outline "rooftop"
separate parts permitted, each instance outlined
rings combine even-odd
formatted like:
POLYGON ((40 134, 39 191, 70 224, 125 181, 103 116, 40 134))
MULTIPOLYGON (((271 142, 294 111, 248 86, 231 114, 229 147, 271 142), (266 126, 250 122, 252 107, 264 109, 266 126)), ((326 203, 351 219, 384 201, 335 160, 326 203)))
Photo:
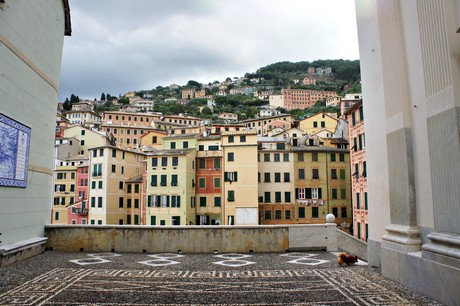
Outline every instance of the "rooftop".
POLYGON ((360 261, 352 266, 339 266, 336 260, 336 254, 327 252, 257 253, 205 254, 151 253, 85 253, 46 251, 45 253, 0 269, 0 304, 43 305, 147 305, 155 304, 186 305, 194 304, 233 305, 364 305, 384 304, 389 305, 441 305, 430 299, 395 282, 385 279, 377 269, 368 267, 366 263, 360 261))

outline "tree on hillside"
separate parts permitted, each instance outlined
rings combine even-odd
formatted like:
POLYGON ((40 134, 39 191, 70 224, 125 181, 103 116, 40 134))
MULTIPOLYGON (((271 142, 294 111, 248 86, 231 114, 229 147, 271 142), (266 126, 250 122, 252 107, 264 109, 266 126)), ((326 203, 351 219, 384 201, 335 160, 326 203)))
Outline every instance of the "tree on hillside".
POLYGON ((187 83, 187 86, 196 87, 194 88, 200 89, 202 86, 202 84, 198 82, 193 80, 189 80, 187 83))
POLYGON ((122 97, 118 99, 118 103, 125 105, 129 104, 129 98, 126 97, 122 97))
POLYGON ((106 99, 106 97, 104 93, 102 93, 101 96, 100 100, 103 101, 107 100, 106 99))
POLYGON ((65 102, 63 104, 63 109, 67 111, 71 110, 71 104, 68 98, 66 98, 65 102))

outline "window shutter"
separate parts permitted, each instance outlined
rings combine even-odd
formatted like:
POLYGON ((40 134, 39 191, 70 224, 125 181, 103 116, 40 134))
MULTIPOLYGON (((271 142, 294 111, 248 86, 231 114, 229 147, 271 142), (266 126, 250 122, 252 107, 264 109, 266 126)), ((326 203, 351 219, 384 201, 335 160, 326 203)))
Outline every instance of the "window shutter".
POLYGON ((312 197, 312 195, 311 188, 306 188, 306 197, 304 198, 309 199, 313 198, 312 197))
POLYGON ((318 188, 318 198, 321 199, 322 199, 322 188, 318 188))
POLYGON ((237 172, 234 172, 234 180, 236 183, 237 179, 237 172))
POLYGON ((170 196, 168 196, 170 195, 166 196, 166 207, 170 207, 170 196))
POLYGON ((176 196, 176 207, 180 207, 180 196, 178 196, 180 195, 176 196))
POLYGON ((299 188, 295 188, 295 199, 299 199, 299 188))
POLYGON ((224 181, 228 181, 228 172, 224 172, 224 181))

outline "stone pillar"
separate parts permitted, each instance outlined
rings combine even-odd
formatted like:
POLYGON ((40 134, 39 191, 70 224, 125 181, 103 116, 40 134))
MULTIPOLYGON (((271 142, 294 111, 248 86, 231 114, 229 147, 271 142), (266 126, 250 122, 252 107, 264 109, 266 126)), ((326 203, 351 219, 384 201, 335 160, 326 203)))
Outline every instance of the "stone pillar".
POLYGON ((383 83, 385 90, 386 142, 387 140, 390 210, 391 224, 385 228, 388 233, 382 237, 382 248, 404 253, 421 250, 421 243, 416 218, 416 208, 412 131, 411 104, 406 58, 406 53, 403 34, 403 25, 399 0, 384 0, 377 2, 378 21, 380 25, 380 37, 383 83))
POLYGON ((433 210, 435 231, 427 236, 431 242, 423 246, 423 257, 433 260, 445 262, 444 256, 450 257, 449 261, 460 268, 460 223, 460 101, 460 85, 458 81, 460 77, 459 65, 460 61, 458 54, 460 33, 460 1, 418 0, 418 17, 420 25, 420 33, 424 74, 425 92, 427 107, 426 122, 428 134, 428 148, 430 157, 431 182, 433 193, 433 210))

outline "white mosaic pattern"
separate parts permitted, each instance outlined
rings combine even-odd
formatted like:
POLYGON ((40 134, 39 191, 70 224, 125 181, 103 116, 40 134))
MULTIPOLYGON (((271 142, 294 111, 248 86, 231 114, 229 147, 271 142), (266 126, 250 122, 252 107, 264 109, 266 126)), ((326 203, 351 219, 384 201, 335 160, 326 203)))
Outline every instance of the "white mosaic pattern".
POLYGON ((312 258, 317 256, 317 254, 313 254, 301 253, 294 252, 296 253, 290 253, 279 255, 283 257, 294 258, 294 259, 288 261, 288 263, 305 265, 314 266, 319 265, 330 262, 329 260, 324 260, 322 259, 312 258))
POLYGON ((246 260, 242 260, 245 258, 249 258, 253 256, 251 255, 232 253, 226 253, 228 254, 223 254, 215 255, 214 257, 218 258, 222 258, 225 260, 218 261, 212 263, 214 264, 231 267, 240 267, 248 265, 255 264, 256 262, 246 260))
POLYGON ((105 258, 117 257, 122 255, 120 255, 115 253, 96 253, 94 254, 87 254, 88 258, 69 260, 69 261, 76 264, 81 265, 88 265, 106 263, 113 262, 105 258))
MULTIPOLYGON (((52 270, 12 290, 0 295, 0 305, 94 305, 107 304, 107 298, 118 303, 109 302, 110 305, 144 305, 156 302, 171 304, 182 304, 167 299, 185 294, 202 299, 201 303, 205 302, 207 297, 212 296, 216 299, 225 298, 218 304, 225 305, 235 304, 231 301, 233 293, 237 297, 243 295, 254 299, 254 294, 279 298, 280 304, 303 305, 332 305, 343 304, 366 305, 406 305, 411 303, 392 291, 370 281, 351 269, 335 268, 329 269, 289 270, 222 271, 156 271, 134 270, 98 270, 61 268, 52 270), (143 292, 155 293, 155 297, 147 294, 144 301, 119 302, 128 299, 132 294, 137 295, 143 292), (322 300, 317 300, 320 294, 322 300)), ((256 304, 249 301, 247 304, 256 304)))

